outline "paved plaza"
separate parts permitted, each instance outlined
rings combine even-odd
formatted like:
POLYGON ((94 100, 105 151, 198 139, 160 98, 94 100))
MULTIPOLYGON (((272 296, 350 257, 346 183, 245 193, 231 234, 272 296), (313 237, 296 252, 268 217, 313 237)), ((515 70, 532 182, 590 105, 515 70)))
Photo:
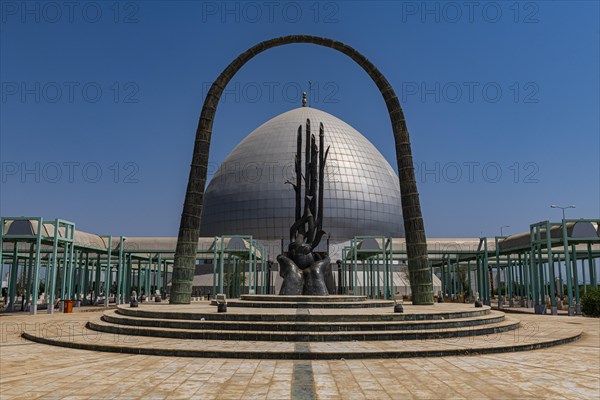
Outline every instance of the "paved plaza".
MULTIPOLYGON (((0 316, 1 337, 0 350, 0 399, 60 398, 79 399, 139 398, 152 399, 288 399, 386 399, 425 398, 429 399, 492 398, 574 398, 589 399, 600 398, 600 320, 592 318, 511 314, 511 319, 518 319, 523 326, 537 327, 535 335, 551 332, 578 330, 582 332, 580 339, 566 344, 539 350, 484 355, 388 359, 310 361, 306 360, 249 360, 216 358, 170 357, 113 353, 65 348, 31 342, 21 337, 23 331, 49 335, 59 326, 64 335, 82 336, 84 323, 99 319, 104 310, 82 308, 71 314, 4 314, 0 316)), ((110 339, 131 345, 144 338, 131 336, 110 339)))
POLYGON ((84 1, 0 0, 0 400, 55 399, 339 400, 368 399, 571 399, 600 400, 600 34, 600 1, 162 1, 84 1))

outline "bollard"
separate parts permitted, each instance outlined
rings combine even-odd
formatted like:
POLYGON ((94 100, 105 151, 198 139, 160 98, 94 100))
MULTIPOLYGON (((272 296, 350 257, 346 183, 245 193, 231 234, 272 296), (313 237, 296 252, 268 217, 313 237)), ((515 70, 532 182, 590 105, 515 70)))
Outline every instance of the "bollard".
POLYGON ((227 305, 226 298, 225 294, 217 294, 216 299, 217 306, 217 310, 219 313, 223 312, 227 312, 227 305))
POLYGON ((133 290, 130 297, 130 307, 134 307, 132 308, 138 307, 137 292, 134 290, 133 290))
POLYGON ((475 300, 474 304, 476 308, 479 308, 483 306, 482 301, 481 301, 479 296, 479 292, 476 292, 475 295, 475 300))

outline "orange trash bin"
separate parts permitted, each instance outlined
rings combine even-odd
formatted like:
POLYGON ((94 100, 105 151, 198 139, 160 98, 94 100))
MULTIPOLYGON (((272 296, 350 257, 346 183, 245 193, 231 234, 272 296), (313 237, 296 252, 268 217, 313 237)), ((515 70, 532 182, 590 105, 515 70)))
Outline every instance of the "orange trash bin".
POLYGON ((73 311, 73 305, 74 301, 72 300, 64 300, 64 313, 72 313, 73 311))

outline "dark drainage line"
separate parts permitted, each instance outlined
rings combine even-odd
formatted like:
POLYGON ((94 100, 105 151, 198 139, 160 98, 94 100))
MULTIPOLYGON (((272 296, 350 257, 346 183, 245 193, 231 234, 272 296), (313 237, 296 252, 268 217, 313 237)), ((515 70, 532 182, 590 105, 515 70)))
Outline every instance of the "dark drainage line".
MULTIPOLYGON (((292 386, 292 399, 297 400, 315 400, 314 381, 312 366, 312 361, 298 360, 294 362, 292 386)), ((304 320, 308 320, 309 310, 307 309, 298 308, 296 311, 296 321, 300 322, 304 320)), ((308 343, 300 342, 295 342, 295 353, 309 353, 310 351, 308 343)))

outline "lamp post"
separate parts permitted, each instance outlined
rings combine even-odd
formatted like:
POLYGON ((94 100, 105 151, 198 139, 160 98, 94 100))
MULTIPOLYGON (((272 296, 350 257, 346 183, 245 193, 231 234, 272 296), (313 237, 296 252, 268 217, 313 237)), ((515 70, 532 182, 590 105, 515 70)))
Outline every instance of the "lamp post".
POLYGON ((511 227, 507 225, 505 226, 500 226, 500 231, 501 235, 499 236, 503 236, 503 228, 507 228, 511 227))
POLYGON ((576 207, 575 205, 563 206, 554 205, 550 205, 550 208, 554 208, 561 209, 562 211, 562 218, 564 221, 565 217, 565 209, 573 208, 577 208, 576 207))

